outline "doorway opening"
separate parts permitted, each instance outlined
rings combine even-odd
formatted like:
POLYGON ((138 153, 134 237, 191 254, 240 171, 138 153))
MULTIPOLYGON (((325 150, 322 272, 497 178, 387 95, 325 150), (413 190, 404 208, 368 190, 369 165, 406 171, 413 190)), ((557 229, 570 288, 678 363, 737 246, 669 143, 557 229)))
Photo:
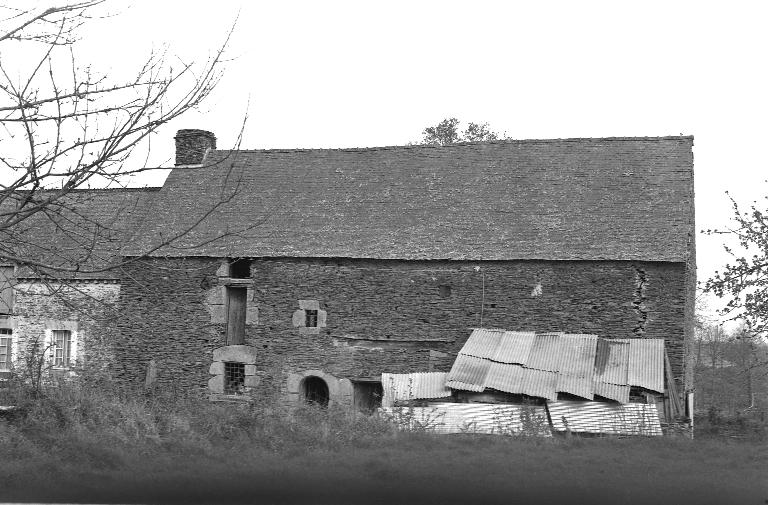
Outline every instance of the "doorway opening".
POLYGON ((353 397, 354 407, 358 410, 365 413, 373 413, 382 405, 383 389, 382 385, 380 381, 353 381, 353 389, 354 395, 353 397))
POLYGON ((329 400, 329 391, 327 383, 319 377, 311 376, 304 379, 302 386, 303 393, 305 402, 309 404, 315 404, 323 407, 327 407, 329 400))

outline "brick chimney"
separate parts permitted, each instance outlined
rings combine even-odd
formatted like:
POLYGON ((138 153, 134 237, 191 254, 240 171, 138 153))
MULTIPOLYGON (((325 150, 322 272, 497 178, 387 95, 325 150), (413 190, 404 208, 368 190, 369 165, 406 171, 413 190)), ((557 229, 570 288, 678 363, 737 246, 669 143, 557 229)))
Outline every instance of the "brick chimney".
POLYGON ((207 149, 216 149, 216 138, 214 134, 208 131, 195 129, 182 129, 177 131, 175 138, 176 154, 175 165, 197 165, 202 163, 207 149))

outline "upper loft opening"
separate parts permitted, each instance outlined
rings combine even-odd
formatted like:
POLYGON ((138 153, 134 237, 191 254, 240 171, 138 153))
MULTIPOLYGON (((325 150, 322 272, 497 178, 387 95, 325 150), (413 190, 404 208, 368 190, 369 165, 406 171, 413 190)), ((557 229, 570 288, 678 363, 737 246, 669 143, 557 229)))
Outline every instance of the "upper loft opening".
POLYGON ((239 258, 230 260, 230 278, 238 278, 245 279, 250 278, 251 273, 250 272, 251 260, 244 258, 239 258))

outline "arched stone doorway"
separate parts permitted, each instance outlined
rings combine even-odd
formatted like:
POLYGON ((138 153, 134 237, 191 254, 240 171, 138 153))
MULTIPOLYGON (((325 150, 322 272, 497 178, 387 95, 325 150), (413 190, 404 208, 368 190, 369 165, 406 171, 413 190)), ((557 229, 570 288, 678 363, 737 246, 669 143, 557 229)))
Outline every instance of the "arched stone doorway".
POLYGON ((316 376, 309 376, 304 379, 301 387, 304 401, 309 404, 314 404, 323 407, 327 407, 329 400, 329 387, 325 380, 316 376))
POLYGON ((298 372, 287 373, 287 398, 291 405, 298 405, 307 401, 308 396, 316 402, 320 401, 323 404, 329 404, 352 405, 353 390, 351 380, 344 378, 338 378, 321 370, 314 369, 298 372))

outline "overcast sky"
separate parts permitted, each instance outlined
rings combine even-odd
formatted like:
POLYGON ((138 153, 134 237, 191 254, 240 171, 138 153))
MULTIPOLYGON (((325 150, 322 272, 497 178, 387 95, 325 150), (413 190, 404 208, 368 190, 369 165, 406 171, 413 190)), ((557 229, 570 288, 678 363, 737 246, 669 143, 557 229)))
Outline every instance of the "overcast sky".
MULTIPOLYGON (((247 109, 248 117, 242 148, 349 147, 399 145, 418 140, 423 128, 451 115, 465 121, 488 122, 493 129, 517 139, 618 136, 694 135, 697 229, 727 226, 731 211, 725 189, 744 205, 768 195, 764 152, 768 129, 766 54, 768 38, 765 3, 641 2, 508 2, 392 1, 381 2, 199 1, 154 1, 115 2, 109 7, 117 16, 87 24, 79 58, 91 60, 93 67, 119 75, 137 68, 151 49, 165 45, 183 60, 202 60, 220 44, 239 12, 239 19, 227 53, 231 57, 224 78, 204 109, 177 120, 153 140, 153 163, 172 163, 174 131, 185 127, 213 130, 220 148, 232 147, 247 109)), ((722 238, 697 235, 699 279, 704 280, 728 258, 721 252, 722 238)), ((133 182, 137 185, 161 185, 162 176, 133 182)))

